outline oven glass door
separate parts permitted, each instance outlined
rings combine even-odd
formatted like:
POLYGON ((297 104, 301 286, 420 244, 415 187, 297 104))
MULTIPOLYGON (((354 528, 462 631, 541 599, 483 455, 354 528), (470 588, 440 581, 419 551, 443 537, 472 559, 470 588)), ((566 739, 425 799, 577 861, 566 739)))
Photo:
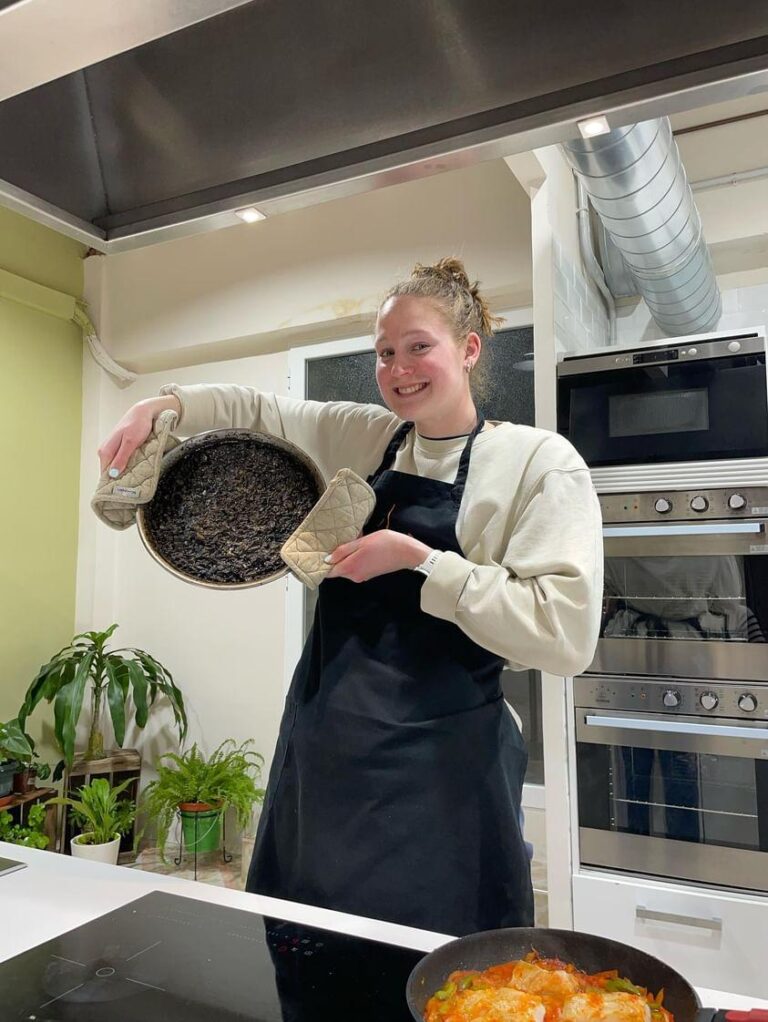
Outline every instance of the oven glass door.
POLYGON ((628 367, 558 377, 558 432, 568 437, 590 467, 768 456, 768 397, 764 352, 689 362, 628 367))
POLYGON ((578 808, 582 864, 753 890, 768 890, 768 721, 709 720, 696 717, 578 709, 577 714, 577 762, 578 808))
POLYGON ((603 672, 661 674, 766 679, 768 673, 768 551, 763 521, 605 527, 604 600, 597 655, 590 670, 603 672))

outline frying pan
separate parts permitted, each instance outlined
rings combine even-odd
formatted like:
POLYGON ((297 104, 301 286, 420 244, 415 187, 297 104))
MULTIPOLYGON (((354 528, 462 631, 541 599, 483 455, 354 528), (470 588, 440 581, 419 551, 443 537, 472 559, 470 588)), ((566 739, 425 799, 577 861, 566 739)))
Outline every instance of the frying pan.
POLYGON ((410 1011, 416 1022, 423 1022, 427 1000, 446 982, 450 973, 459 970, 483 970, 492 965, 522 958, 533 949, 546 958, 558 958, 588 973, 593 973, 616 969, 619 975, 655 994, 663 988, 664 992, 663 1006, 673 1014, 676 1022, 709 1022, 715 1012, 702 1008, 696 992, 680 974, 656 958, 636 949, 615 941, 594 935, 564 930, 540 928, 509 928, 471 934, 442 945, 424 957, 414 968, 407 983, 406 996, 410 1011))

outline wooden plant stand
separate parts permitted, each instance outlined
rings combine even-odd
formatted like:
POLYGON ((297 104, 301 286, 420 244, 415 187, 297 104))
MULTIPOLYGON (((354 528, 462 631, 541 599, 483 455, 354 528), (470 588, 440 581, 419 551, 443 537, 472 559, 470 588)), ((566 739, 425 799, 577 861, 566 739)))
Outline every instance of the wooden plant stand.
MULTIPOLYGON (((0 807, 0 812, 6 810, 11 812, 15 822, 22 825, 26 824, 30 807, 37 803, 46 803, 50 799, 58 794, 57 790, 52 787, 29 788, 25 794, 15 794, 10 802, 0 807)), ((46 812, 44 830, 49 839, 48 850, 55 850, 56 840, 56 812, 57 806, 47 805, 46 812)))

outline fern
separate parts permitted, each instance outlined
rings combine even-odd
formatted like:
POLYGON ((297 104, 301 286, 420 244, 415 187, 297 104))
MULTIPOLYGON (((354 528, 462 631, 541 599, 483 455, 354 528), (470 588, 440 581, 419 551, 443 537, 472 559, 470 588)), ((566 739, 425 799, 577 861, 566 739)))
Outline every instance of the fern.
POLYGON ((239 827, 244 830, 250 821, 253 805, 263 800, 265 790, 257 786, 263 764, 263 757, 252 749, 253 740, 249 739, 238 746, 233 739, 227 739, 206 759, 195 744, 185 754, 168 753, 161 756, 156 765, 158 777, 146 787, 141 801, 142 807, 156 822, 158 848, 163 859, 169 833, 179 810, 179 805, 186 802, 207 803, 222 815, 228 809, 234 810, 239 827))

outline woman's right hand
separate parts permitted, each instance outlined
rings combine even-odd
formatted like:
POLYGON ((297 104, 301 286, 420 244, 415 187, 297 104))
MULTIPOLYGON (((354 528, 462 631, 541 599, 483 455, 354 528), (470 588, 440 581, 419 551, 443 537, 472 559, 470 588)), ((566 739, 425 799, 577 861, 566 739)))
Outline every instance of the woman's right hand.
POLYGON ((132 454, 149 436, 153 428, 154 420, 163 410, 172 409, 180 416, 181 408, 179 400, 173 394, 141 401, 131 407, 100 446, 98 452, 102 473, 109 469, 111 475, 115 478, 122 474, 132 454))

